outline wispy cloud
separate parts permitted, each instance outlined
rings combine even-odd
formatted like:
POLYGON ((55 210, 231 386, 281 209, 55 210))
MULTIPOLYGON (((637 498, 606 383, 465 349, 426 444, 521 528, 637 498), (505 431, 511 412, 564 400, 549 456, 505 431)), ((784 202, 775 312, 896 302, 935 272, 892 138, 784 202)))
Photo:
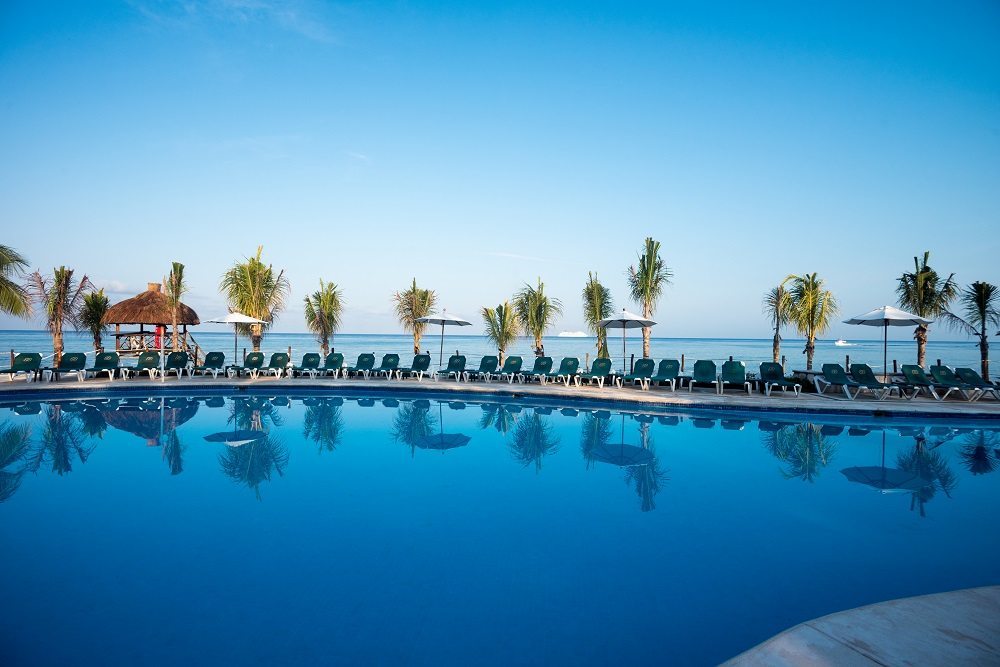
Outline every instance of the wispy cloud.
POLYGON ((325 5, 307 0, 192 0, 181 2, 169 2, 153 0, 131 0, 132 6, 148 20, 161 26, 173 28, 186 28, 210 22, 238 25, 271 25, 313 41, 328 43, 335 41, 332 31, 320 14, 325 5))
POLYGON ((546 262, 546 259, 532 256, 503 252, 488 252, 486 255, 501 258, 510 259, 533 262, 546 262))
POLYGON ((372 160, 368 155, 359 152, 349 151, 344 151, 345 155, 365 164, 371 164, 372 160))

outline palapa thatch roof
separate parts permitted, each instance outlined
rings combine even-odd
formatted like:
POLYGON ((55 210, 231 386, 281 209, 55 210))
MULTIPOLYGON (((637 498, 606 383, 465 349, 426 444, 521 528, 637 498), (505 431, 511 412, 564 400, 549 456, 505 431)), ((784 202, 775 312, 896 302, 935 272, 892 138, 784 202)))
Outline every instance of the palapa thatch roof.
POLYGON ((181 408, 167 407, 162 412, 157 408, 144 409, 132 408, 124 408, 116 410, 105 410, 101 412, 107 424, 119 430, 125 431, 145 440, 148 445, 157 445, 160 433, 168 433, 189 420, 197 413, 198 403, 193 403, 181 408))
MULTIPOLYGON (((172 323, 171 310, 167 296, 160 289, 160 283, 149 283, 146 291, 136 296, 118 303, 109 308, 102 321, 105 324, 168 324, 172 323)), ((197 313, 187 305, 180 303, 178 324, 187 325, 196 325, 200 323, 197 313)))

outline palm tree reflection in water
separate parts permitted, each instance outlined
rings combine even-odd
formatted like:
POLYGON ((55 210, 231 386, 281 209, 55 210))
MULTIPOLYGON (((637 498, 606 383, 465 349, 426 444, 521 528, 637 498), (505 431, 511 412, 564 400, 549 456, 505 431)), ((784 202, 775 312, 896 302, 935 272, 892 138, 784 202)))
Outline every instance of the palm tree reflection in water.
POLYGON ((492 426, 500 434, 505 435, 517 424, 517 413, 521 408, 507 404, 499 403, 492 403, 490 404, 483 404, 482 408, 483 412, 479 425, 481 429, 485 430, 492 426))
POLYGON ((634 485, 635 490, 640 499, 640 507, 642 512, 646 512, 656 509, 655 497, 661 489, 662 483, 669 480, 668 471, 661 468, 661 463, 656 455, 655 446, 649 431, 649 423, 641 423, 639 428, 641 447, 651 452, 652 458, 648 464, 626 467, 625 479, 627 484, 634 485))
POLYGON ((4 502, 14 495, 20 486, 21 479, 26 469, 25 461, 29 452, 31 429, 26 425, 15 425, 5 422, 0 428, 0 502, 4 502))
MULTIPOLYGON (((227 446, 219 458, 220 467, 224 473, 238 483, 243 484, 254 490, 257 499, 261 501, 260 484, 270 480, 273 471, 282 476, 289 459, 289 454, 283 443, 268 432, 264 437, 237 447, 227 446)), ((276 407, 267 400, 255 398, 234 401, 229 423, 240 429, 266 432, 264 426, 266 422, 274 426, 280 426, 283 420, 276 407)))
POLYGON ((763 432, 762 437, 765 448, 776 458, 787 466, 781 472, 786 479, 799 479, 813 484, 821 470, 831 462, 836 452, 835 442, 829 439, 822 431, 820 427, 809 422, 781 428, 773 432, 763 432))
POLYGON ((45 421, 39 444, 29 458, 28 469, 36 473, 44 462, 51 461, 51 470, 61 476, 72 471, 72 464, 74 456, 83 464, 95 447, 86 445, 87 438, 76 413, 65 414, 60 405, 47 405, 45 409, 45 421))
POLYGON ((415 455, 415 450, 423 440, 434 433, 437 421, 430 413, 430 405, 428 401, 417 400, 410 403, 404 403, 398 408, 393 420, 392 436, 395 441, 403 443, 411 447, 411 456, 415 455))
POLYGON ((959 455, 965 467, 971 474, 976 475, 991 473, 1000 465, 1000 439, 996 431, 988 432, 984 429, 980 429, 966 436, 964 443, 960 450, 959 455))
POLYGON ((510 446, 512 456, 524 466, 534 465, 536 472, 541 470, 544 457, 554 453, 558 450, 559 440, 553 433, 552 425, 535 409, 531 415, 517 421, 510 446))
POLYGON ((924 436, 915 436, 915 443, 912 449, 902 453, 897 458, 897 467, 912 473, 927 481, 926 485, 911 494, 911 510, 918 509, 921 517, 926 517, 925 505, 934 498, 939 488, 948 498, 957 485, 957 479, 940 453, 935 450, 938 445, 928 446, 924 436))
POLYGON ((319 454, 325 451, 333 452, 341 441, 344 425, 341 406, 327 399, 320 399, 318 403, 306 407, 303 426, 303 437, 318 445, 319 454))

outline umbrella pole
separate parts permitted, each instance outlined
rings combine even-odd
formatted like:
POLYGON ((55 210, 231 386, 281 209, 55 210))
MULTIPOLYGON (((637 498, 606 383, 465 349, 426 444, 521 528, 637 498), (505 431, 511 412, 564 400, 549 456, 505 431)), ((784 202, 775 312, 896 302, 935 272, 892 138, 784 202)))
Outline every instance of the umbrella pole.
POLYGON ((884 342, 883 349, 884 355, 883 372, 884 370, 883 382, 888 382, 887 352, 887 339, 888 319, 884 323, 884 342))
POLYGON ((444 328, 444 324, 442 321, 441 328, 440 342, 439 359, 439 370, 443 365, 443 346, 444 328))
POLYGON ((623 326, 622 330, 623 334, 623 376, 627 374, 626 365, 626 335, 627 329, 623 326))

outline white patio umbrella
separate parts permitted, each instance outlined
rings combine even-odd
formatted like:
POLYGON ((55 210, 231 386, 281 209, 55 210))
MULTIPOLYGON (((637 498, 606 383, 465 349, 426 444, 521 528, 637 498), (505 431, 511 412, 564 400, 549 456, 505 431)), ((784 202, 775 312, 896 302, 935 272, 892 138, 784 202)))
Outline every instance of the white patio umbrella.
POLYGON ((206 320, 210 323, 220 323, 233 324, 234 328, 234 352, 233 363, 237 364, 237 355, 238 335, 236 325, 241 324, 250 324, 257 323, 262 324, 267 322, 243 314, 238 312, 232 312, 223 317, 206 320))
POLYGON ((883 368, 884 372, 883 381, 887 379, 888 370, 887 365, 887 331, 889 326, 908 326, 929 325, 932 321, 887 305, 844 321, 844 323, 855 325, 876 326, 883 327, 884 331, 883 352, 883 368))
POLYGON ((626 329, 635 329, 649 327, 656 325, 655 321, 643 317, 627 311, 623 308, 620 314, 616 316, 600 320, 596 326, 603 328, 622 329, 623 347, 623 372, 628 373, 625 369, 626 329))
POLYGON ((443 353, 444 328, 446 325, 459 326, 472 326, 470 322, 459 316, 455 315, 448 315, 446 308, 441 315, 433 315, 416 319, 416 323, 439 324, 441 327, 439 359, 439 368, 442 367, 443 353))

